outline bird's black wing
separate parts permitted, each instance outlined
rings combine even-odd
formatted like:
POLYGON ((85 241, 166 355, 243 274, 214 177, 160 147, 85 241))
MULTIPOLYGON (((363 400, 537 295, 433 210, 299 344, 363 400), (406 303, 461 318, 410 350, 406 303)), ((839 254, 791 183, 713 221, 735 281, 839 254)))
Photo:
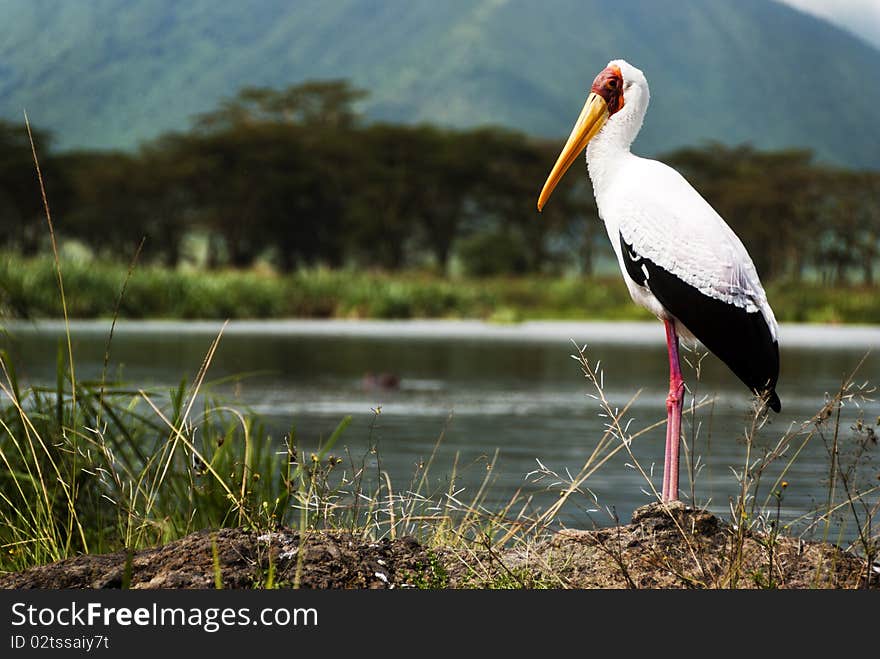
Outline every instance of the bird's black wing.
POLYGON ((761 396, 766 395, 768 405, 776 412, 781 411, 781 402, 775 391, 779 373, 779 354, 778 343, 773 337, 763 314, 759 311, 749 312, 745 309, 707 295, 650 260, 637 254, 632 245, 628 244, 621 234, 620 239, 624 264, 628 275, 639 285, 648 288, 663 306, 676 318, 709 350, 725 363, 752 391, 761 396))

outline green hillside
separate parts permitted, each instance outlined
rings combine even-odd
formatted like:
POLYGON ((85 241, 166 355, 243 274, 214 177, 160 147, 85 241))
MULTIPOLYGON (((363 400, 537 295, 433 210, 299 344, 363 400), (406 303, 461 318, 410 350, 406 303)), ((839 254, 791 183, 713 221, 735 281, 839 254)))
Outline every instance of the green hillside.
POLYGON ((311 78, 345 77, 372 92, 363 107, 369 117, 409 122, 432 121, 461 127, 492 122, 547 136, 566 135, 594 75, 611 58, 624 57, 644 70, 652 86, 652 106, 637 148, 647 154, 712 139, 730 143, 750 142, 758 148, 811 147, 825 160, 850 166, 880 168, 880 125, 875 116, 880 103, 880 51, 835 27, 770 0, 687 0, 673 3, 650 0, 447 1, 363 0, 263 0, 259 2, 79 0, 6 0, 0 4, 0 116, 18 121, 25 107, 34 123, 53 130, 58 147, 131 147, 162 132, 186 127, 193 114, 210 109, 244 85, 282 86, 311 78))

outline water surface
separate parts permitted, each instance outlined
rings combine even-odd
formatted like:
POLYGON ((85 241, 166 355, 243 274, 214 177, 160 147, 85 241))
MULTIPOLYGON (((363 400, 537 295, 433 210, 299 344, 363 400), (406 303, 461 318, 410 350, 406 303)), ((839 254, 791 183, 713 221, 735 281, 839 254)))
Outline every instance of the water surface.
MULTIPOLYGON (((577 473, 603 433, 606 419, 598 402, 587 395, 597 393, 571 357, 576 345, 584 346, 591 362, 601 361, 605 394, 613 407, 631 405, 625 418, 632 433, 664 418, 668 371, 663 329, 660 323, 527 323, 499 326, 475 321, 270 321, 229 323, 208 373, 208 381, 243 375, 212 390, 262 414, 276 438, 293 426, 302 445, 312 448, 328 437, 346 414, 354 419, 340 441, 350 454, 376 467, 373 445, 396 490, 404 490, 437 445, 430 488, 444 490, 454 469, 461 500, 469 501, 487 474, 487 465, 498 453, 485 503, 489 508, 503 506, 517 490, 533 497, 532 511, 544 509, 559 496, 553 477, 534 482, 538 462, 562 476, 577 473)), ((879 328, 789 325, 781 327, 782 365, 778 390, 784 408, 758 433, 758 450, 775 442, 788 428, 813 416, 867 354, 856 380, 878 380, 879 328)), ((732 470, 741 470, 745 457, 744 433, 751 422, 750 392, 711 355, 703 359, 698 372, 683 363, 686 382, 697 400, 709 395, 715 402, 696 411, 696 422, 685 421, 685 434, 702 467, 692 491, 684 461, 681 487, 687 495, 717 511, 725 511, 738 486, 732 470)), ((119 322, 110 350, 111 375, 139 387, 173 387, 195 375, 222 322, 119 322)), ((587 481, 588 494, 574 497, 561 518, 568 525, 608 524, 613 513, 626 521, 633 509, 649 501, 645 479, 632 465, 634 459, 622 451, 587 481)), ((9 323, 1 344, 13 354, 22 380, 53 383, 56 353, 65 328, 60 322, 9 323)), ((807 512, 827 497, 828 453, 821 435, 815 436, 788 472, 781 513, 788 519, 807 512)), ((100 377, 110 321, 75 322, 71 324, 78 378, 100 377)), ((661 426, 634 441, 633 454, 660 490, 665 429, 661 426)), ((840 435, 845 450, 859 413, 872 423, 880 413, 876 401, 844 407, 840 435)), ((699 353, 684 353, 692 363, 699 353)))

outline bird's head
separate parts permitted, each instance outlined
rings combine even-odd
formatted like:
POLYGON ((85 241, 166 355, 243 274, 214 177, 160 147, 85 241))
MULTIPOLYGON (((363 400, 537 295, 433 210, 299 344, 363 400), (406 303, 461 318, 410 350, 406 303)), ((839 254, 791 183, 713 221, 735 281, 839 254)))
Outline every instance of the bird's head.
POLYGON ((647 80, 642 72, 624 60, 611 61, 595 78, 583 108, 539 196, 537 208, 541 211, 558 183, 574 161, 608 122, 634 125, 633 139, 641 124, 649 97, 647 80))

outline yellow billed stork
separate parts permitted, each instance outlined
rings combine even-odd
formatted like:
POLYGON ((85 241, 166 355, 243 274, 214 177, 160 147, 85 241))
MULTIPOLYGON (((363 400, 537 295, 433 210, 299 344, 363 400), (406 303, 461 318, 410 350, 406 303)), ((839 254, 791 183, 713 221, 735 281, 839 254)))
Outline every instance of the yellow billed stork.
POLYGON ((667 431, 662 498, 665 502, 678 499, 678 458, 684 386, 679 363, 679 337, 699 340, 775 412, 782 410, 776 390, 779 370, 778 326, 755 267, 742 242, 702 196, 680 174, 663 163, 633 155, 629 150, 641 127, 649 102, 649 87, 643 72, 623 60, 613 60, 594 80, 588 98, 540 194, 537 205, 541 211, 561 178, 584 149, 600 217, 605 225, 631 298, 664 322, 670 366, 670 383, 667 401, 667 431))

